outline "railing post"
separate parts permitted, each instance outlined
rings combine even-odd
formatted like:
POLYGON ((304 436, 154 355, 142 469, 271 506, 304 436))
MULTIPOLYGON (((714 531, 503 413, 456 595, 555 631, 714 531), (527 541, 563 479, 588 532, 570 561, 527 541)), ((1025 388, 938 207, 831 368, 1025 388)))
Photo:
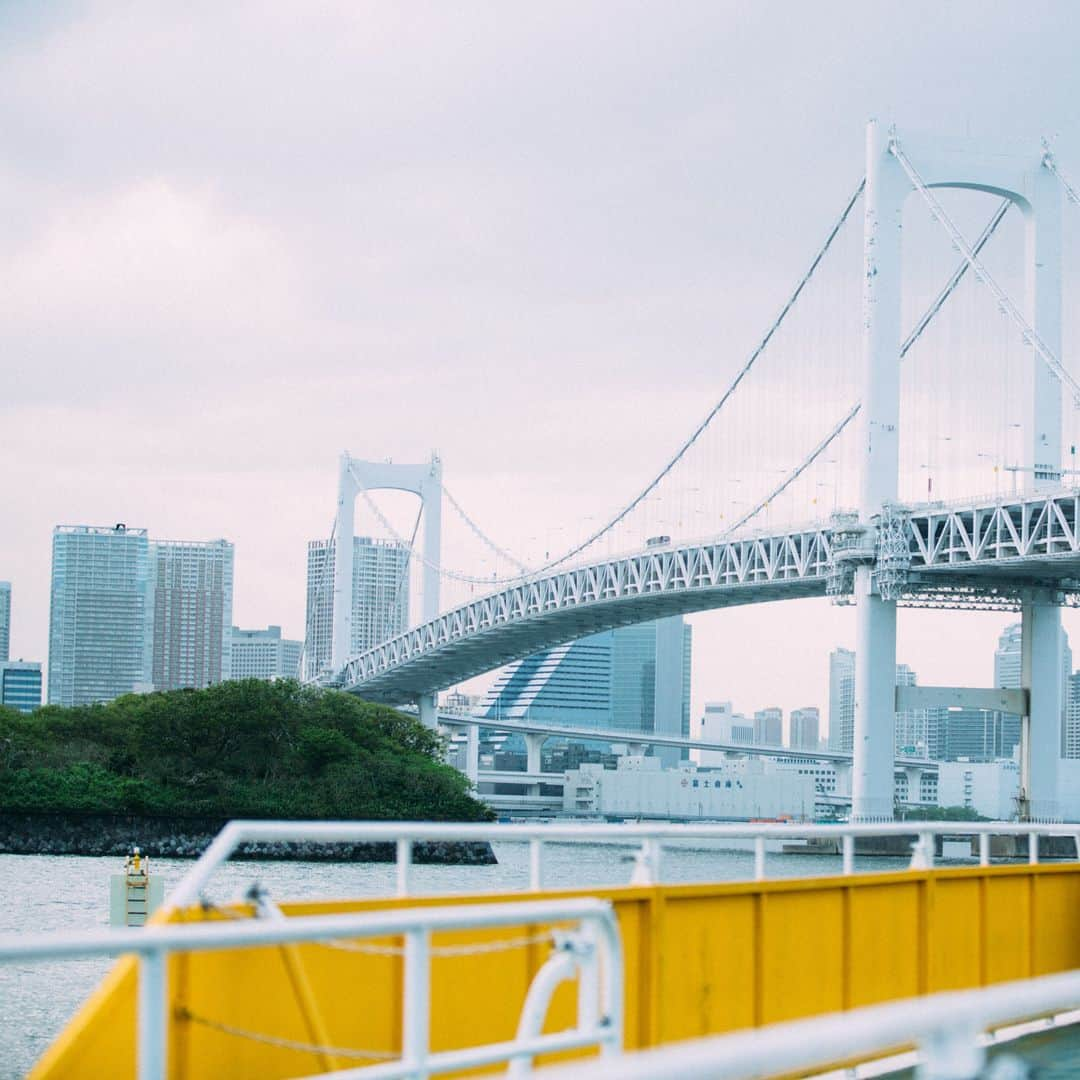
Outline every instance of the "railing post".
POLYGON ((582 946, 577 952, 578 970, 578 1027, 592 1034, 597 1032, 600 1018, 600 982, 597 927, 592 919, 583 919, 580 925, 579 933, 582 940, 582 946))
POLYGON ((138 980, 138 1080, 165 1080, 167 1059, 167 1035, 166 1026, 167 1004, 166 955, 161 949, 154 949, 143 954, 140 958, 138 980))
POLYGON ((754 838, 754 872, 755 880, 764 880, 766 876, 766 848, 764 835, 759 835, 754 838))
POLYGON ((412 862, 413 844, 410 839, 398 839, 396 854, 396 894, 401 898, 409 895, 410 871, 412 862))
POLYGON ((403 1015, 402 1020, 402 1058, 404 1063, 411 1067, 410 1076, 415 1080, 426 1080, 428 1074, 426 1064, 429 1051, 430 1029, 430 960, 429 955, 430 931, 425 928, 417 928, 408 931, 405 936, 403 1015))
POLYGON ((985 1053, 979 1042, 980 1032, 962 1023, 950 1028, 940 1028, 922 1040, 919 1048, 922 1061, 918 1074, 920 1080, 976 1080, 981 1074, 985 1059, 985 1053))
POLYGON ((854 835, 850 834, 845 834, 842 838, 842 871, 845 877, 854 873, 854 861, 855 839, 854 835))
POLYGON ((990 834, 986 832, 981 832, 978 837, 979 851, 979 860, 981 866, 990 866, 990 834))
POLYGON ((1029 864, 1034 865, 1038 864, 1039 860, 1038 846, 1039 836, 1037 832, 1033 831, 1028 834, 1028 858, 1029 864))
POLYGON ((529 842, 529 887, 531 891, 541 891, 543 886, 542 877, 542 867, 543 841, 537 838, 532 838, 529 842))
POLYGON ((936 853, 935 833, 931 832, 924 832, 920 834, 920 840, 924 849, 924 856, 926 865, 925 869, 933 869, 935 863, 936 853))
POLYGON ((647 837, 642 841, 641 847, 635 857, 634 867, 631 878, 631 885, 644 886, 660 884, 662 851, 661 843, 657 838, 647 837))

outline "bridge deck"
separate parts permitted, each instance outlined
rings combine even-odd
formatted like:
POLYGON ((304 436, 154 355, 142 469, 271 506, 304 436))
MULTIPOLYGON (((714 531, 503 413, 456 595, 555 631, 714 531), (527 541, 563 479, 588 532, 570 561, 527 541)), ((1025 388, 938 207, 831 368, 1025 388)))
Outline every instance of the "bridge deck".
MULTIPOLYGON (((823 596, 843 578, 837 563, 846 557, 835 522, 813 526, 648 550, 523 580, 442 615, 350 660, 340 677, 343 687, 373 700, 400 703, 446 687, 544 649, 597 632, 668 616, 745 604, 823 596)), ((1034 587, 1080 592, 1080 495, 1070 490, 952 507, 934 505, 899 511, 908 549, 901 598, 913 603, 1013 605, 1019 604, 1023 590, 1034 587)))

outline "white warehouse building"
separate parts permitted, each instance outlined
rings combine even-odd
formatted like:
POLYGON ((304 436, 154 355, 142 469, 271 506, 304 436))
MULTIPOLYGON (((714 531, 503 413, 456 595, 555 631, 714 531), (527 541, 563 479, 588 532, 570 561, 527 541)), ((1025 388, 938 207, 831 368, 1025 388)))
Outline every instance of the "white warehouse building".
POLYGON ((606 770, 599 764, 585 764, 565 774, 563 810, 566 814, 617 819, 636 818, 684 820, 744 821, 754 819, 780 819, 813 820, 815 809, 815 784, 812 776, 778 768, 775 764, 757 759, 734 760, 714 768, 697 768, 687 765, 665 771, 659 758, 627 755, 619 760, 618 769, 606 770))

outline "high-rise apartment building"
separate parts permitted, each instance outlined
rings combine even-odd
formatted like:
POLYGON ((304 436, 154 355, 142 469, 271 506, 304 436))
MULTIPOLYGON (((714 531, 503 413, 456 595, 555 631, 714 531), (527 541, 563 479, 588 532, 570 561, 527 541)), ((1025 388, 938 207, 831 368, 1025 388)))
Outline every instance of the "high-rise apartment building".
POLYGON ((1000 636, 994 658, 994 687, 1015 689, 1021 687, 1021 665, 1022 659, 1021 650, 1022 636, 1020 623, 1009 625, 1000 636))
POLYGON ((783 745, 783 713, 781 709, 776 707, 768 707, 761 710, 756 711, 754 715, 754 725, 755 743, 760 745, 777 746, 783 745))
POLYGON ((209 541, 151 541, 150 546, 152 613, 149 629, 151 636, 151 682, 155 690, 200 689, 230 678, 234 549, 230 542, 220 539, 209 541))
POLYGON ((0 581, 0 662, 8 660, 10 653, 11 592, 11 583, 6 581, 0 581))
POLYGON ((110 700, 121 694, 146 688, 149 665, 150 565, 149 544, 146 529, 129 528, 122 523, 110 527, 58 526, 53 531, 48 680, 48 702, 69 706, 110 700))
MULTIPOLYGON (((936 758, 939 751, 939 733, 942 710, 937 708, 929 709, 915 709, 899 710, 895 713, 894 734, 895 751, 898 756, 936 758)), ((896 664, 896 687, 917 686, 917 674, 906 664, 896 664)))
MULTIPOLYGON (((1016 623, 1008 626, 1000 636, 994 658, 994 687, 1016 689, 1022 686, 1022 624, 1016 623)), ((1060 735, 1061 756, 1068 756, 1069 735, 1068 730, 1068 709, 1072 656, 1067 635, 1062 628, 1061 635, 1061 668, 1063 712, 1060 735)), ((1020 736, 1020 718, 1009 714, 1002 714, 1000 724, 1003 734, 1002 743, 1016 745, 1020 736)), ((1002 756, 1009 756, 1010 751, 1002 756)))
POLYGON ((231 679, 236 680, 252 678, 269 681, 281 678, 298 679, 302 647, 302 642, 283 638, 280 626, 271 625, 264 630, 247 630, 232 627, 231 679))
POLYGON ((806 707, 792 710, 790 717, 790 745, 792 749, 818 750, 820 738, 820 716, 818 707, 806 707))
POLYGON ((11 661, 0 661, 0 705, 26 713, 31 712, 42 704, 42 671, 40 663, 19 660, 11 661))
POLYGON ((838 648, 829 654, 829 746, 831 750, 852 752, 854 737, 855 663, 855 652, 842 648, 838 648))
POLYGON ((1065 734, 1066 741, 1064 757, 1073 759, 1080 758, 1080 671, 1069 675, 1065 734))
MULTIPOLYGON (((361 652, 406 629, 408 625, 409 601, 409 548, 399 542, 365 537, 354 537, 354 549, 350 654, 361 652)), ((307 645, 305 659, 306 675, 313 677, 328 667, 331 657, 334 597, 335 541, 316 540, 308 543, 306 625, 307 645)))
MULTIPOLYGON (((851 753, 854 745, 854 715, 856 655, 850 650, 839 648, 830 653, 830 682, 829 749, 851 753)), ((895 714, 894 733, 895 753, 905 756, 937 757, 938 727, 941 710, 935 709, 901 710, 895 714)), ((913 686, 917 684, 916 673, 906 664, 896 664, 896 686, 913 686)))
MULTIPOLYGON (((496 679, 483 701, 484 714, 492 719, 527 718, 566 725, 639 732, 660 732, 689 738, 691 632, 680 616, 607 631, 527 657, 510 665, 496 679)), ((667 763, 675 764, 688 753, 676 748, 660 748, 656 754, 667 763)))

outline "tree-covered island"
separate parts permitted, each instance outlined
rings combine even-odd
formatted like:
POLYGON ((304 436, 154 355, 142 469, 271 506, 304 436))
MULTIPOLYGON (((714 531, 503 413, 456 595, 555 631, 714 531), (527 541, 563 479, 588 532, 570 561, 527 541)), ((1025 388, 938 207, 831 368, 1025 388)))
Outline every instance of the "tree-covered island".
POLYGON ((491 812, 471 796, 465 776, 442 762, 440 738, 409 716, 344 693, 302 686, 294 681, 263 682, 253 679, 219 684, 204 690, 125 695, 106 704, 67 708, 46 706, 28 715, 0 707, 0 813, 120 814, 154 817, 351 819, 484 821, 491 812))

